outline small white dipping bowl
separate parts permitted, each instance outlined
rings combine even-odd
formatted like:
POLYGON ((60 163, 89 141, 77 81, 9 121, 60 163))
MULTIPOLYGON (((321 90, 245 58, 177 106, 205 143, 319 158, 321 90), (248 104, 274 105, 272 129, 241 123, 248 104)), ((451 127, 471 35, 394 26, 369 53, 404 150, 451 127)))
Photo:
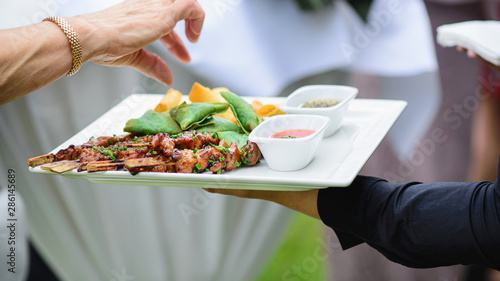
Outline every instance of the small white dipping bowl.
POLYGON ((284 103, 280 105, 280 110, 287 113, 297 114, 320 115, 329 117, 331 120, 329 127, 325 131, 324 137, 329 137, 339 129, 342 123, 343 118, 348 108, 350 101, 356 97, 358 93, 358 89, 353 87, 336 85, 312 85, 299 88, 289 95, 284 103), (317 100, 321 100, 324 99, 334 99, 341 100, 341 102, 331 107, 315 108, 302 108, 302 106, 305 102, 317 100))
POLYGON ((311 162, 315 155, 316 150, 330 121, 328 117, 313 115, 298 115, 291 114, 287 115, 280 115, 271 117, 259 125, 250 133, 249 138, 250 141, 257 143, 270 169, 278 171, 292 171, 299 170, 307 166, 311 162), (270 138, 276 133, 288 130, 299 130, 301 129, 314 130, 314 133, 305 137, 297 138, 270 138))

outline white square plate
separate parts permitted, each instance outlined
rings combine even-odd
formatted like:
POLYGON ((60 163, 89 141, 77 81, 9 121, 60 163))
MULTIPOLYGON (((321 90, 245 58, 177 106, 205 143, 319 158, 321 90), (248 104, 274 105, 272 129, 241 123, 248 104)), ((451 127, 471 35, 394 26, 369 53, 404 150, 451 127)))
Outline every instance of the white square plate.
MULTIPOLYGON (((254 189, 265 190, 299 190, 331 187, 344 187, 349 185, 380 143, 406 106, 406 101, 388 100, 354 99, 351 103, 341 128, 333 135, 322 140, 311 163, 303 169, 295 172, 281 172, 270 170, 267 165, 265 159, 261 159, 261 163, 250 167, 241 167, 232 171, 219 174, 206 173, 198 174, 160 173, 143 172, 133 176, 127 171, 111 171, 90 173, 73 170, 60 175, 71 178, 84 179, 98 183, 125 185, 190 187, 207 188, 254 189)), ((123 134, 122 130, 127 120, 140 117, 144 112, 155 107, 164 95, 148 94, 134 94, 125 99, 87 127, 52 151, 54 153, 73 144, 77 145, 86 142, 92 136, 109 136, 115 134, 123 134)), ((251 103, 255 98, 264 104, 279 104, 284 102, 284 98, 244 97, 251 103)), ((54 175, 58 174, 35 167, 29 168, 31 172, 54 175)))

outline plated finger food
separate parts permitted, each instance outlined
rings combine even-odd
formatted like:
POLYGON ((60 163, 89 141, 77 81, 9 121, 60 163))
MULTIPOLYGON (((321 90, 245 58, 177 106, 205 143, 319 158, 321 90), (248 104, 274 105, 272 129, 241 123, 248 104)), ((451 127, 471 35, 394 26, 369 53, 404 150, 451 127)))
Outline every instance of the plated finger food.
POLYGON ((92 137, 85 143, 78 145, 71 145, 54 153, 28 159, 28 165, 32 167, 39 166, 44 170, 61 173, 76 169, 80 172, 85 171, 89 172, 110 171, 125 169, 134 175, 141 172, 197 173, 210 172, 218 174, 224 171, 230 171, 241 166, 251 166, 257 164, 262 155, 256 143, 248 141, 248 135, 261 121, 250 104, 240 97, 224 88, 209 89, 195 82, 189 97, 196 101, 209 100, 205 102, 180 103, 183 94, 171 88, 154 109, 149 110, 140 117, 128 120, 123 130, 130 134, 96 137, 92 137))
MULTIPOLYGON (((48 165, 41 169, 46 157, 40 157, 38 166, 29 168, 30 173, 50 175, 59 175, 70 181, 78 179, 100 184, 171 187, 209 188, 272 190, 304 190, 349 185, 404 109, 406 105, 404 101, 355 99, 351 104, 340 129, 330 137, 321 139, 313 160, 302 169, 292 172, 284 172, 271 169, 269 163, 272 156, 265 155, 260 159, 261 163, 247 168, 244 164, 230 171, 222 170, 220 175, 210 172, 192 173, 144 172, 132 175, 118 163, 119 169, 102 172, 79 172, 75 169, 59 174, 49 171, 48 165)), ((88 142, 90 137, 122 135, 124 126, 130 118, 138 118, 151 109, 155 108, 165 95, 151 94, 132 94, 113 107, 101 116, 50 151, 49 159, 57 153, 73 144, 82 144, 88 142)), ((242 97, 250 104, 257 100, 264 105, 282 105, 287 99, 279 97, 242 97)), ((274 125, 269 127, 261 124, 251 132, 266 128, 263 138, 268 139, 271 134, 284 130, 293 129, 274 125)), ((127 160, 127 164, 131 169, 140 165, 145 165, 144 161, 154 162, 158 160, 145 158, 127 160)), ((294 155, 295 149, 288 149, 283 156, 276 152, 276 161, 287 163, 286 156, 294 155)), ((219 139, 227 139, 221 135, 242 136, 236 132, 228 131, 221 127, 222 132, 217 134, 219 139)), ((279 148, 304 138, 275 139, 281 141, 279 148)), ((99 164, 87 165, 87 169, 91 168, 100 169, 99 164)), ((183 95, 181 101, 190 102, 187 95, 183 95)), ((263 154, 265 147, 258 144, 263 154)), ((61 161, 52 162, 58 166, 61 161)), ((265 119, 272 120, 280 116, 265 119)), ((106 161, 101 161, 102 165, 106 165, 106 161)), ((195 130, 200 133, 200 127, 195 130)), ((71 163, 75 160, 65 160, 71 163)), ((106 160, 112 162, 117 160, 106 160)))

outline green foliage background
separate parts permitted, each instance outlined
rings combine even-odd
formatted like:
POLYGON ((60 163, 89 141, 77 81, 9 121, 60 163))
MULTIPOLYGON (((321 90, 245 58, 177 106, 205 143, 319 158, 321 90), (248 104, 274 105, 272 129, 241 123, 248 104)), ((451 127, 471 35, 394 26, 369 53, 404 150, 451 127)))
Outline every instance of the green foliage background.
POLYGON ((314 257, 314 251, 319 245, 318 238, 324 239, 324 227, 322 222, 302 214, 297 213, 293 219, 289 229, 277 250, 265 268, 254 281, 277 281, 286 280, 283 275, 288 271, 292 271, 292 275, 289 276, 290 281, 292 276, 297 280, 309 280, 320 281, 327 280, 327 272, 328 260, 324 262, 318 261, 318 268, 312 272, 302 271, 308 275, 306 279, 300 278, 297 274, 293 274, 292 266, 303 267, 304 260, 310 257, 314 257))

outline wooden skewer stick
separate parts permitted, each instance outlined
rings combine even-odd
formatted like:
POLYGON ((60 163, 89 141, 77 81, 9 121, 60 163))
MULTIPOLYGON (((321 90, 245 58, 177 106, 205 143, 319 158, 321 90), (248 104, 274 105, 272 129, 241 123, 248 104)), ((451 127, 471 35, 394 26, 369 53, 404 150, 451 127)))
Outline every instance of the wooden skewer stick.
POLYGON ((76 161, 66 160, 62 161, 59 161, 53 164, 55 165, 51 166, 49 170, 52 172, 59 173, 63 173, 77 168, 81 166, 83 164, 76 161))
POLYGON ((31 167, 33 167, 53 162, 55 158, 53 154, 45 154, 47 155, 43 155, 28 159, 27 164, 31 167))
POLYGON ((156 166, 161 165, 168 165, 163 161, 154 159, 146 158, 140 158, 136 159, 131 159, 125 160, 124 165, 127 170, 131 169, 142 168, 147 168, 156 166))
POLYGON ((99 161, 91 162, 87 164, 87 172, 110 171, 113 170, 117 170, 118 168, 122 168, 125 164, 121 161, 112 160, 110 161, 99 161))
POLYGON ((59 165, 61 165, 61 163, 68 162, 72 162, 68 160, 63 160, 65 161, 61 161, 49 163, 41 165, 40 168, 43 170, 50 170, 50 169, 59 165))

